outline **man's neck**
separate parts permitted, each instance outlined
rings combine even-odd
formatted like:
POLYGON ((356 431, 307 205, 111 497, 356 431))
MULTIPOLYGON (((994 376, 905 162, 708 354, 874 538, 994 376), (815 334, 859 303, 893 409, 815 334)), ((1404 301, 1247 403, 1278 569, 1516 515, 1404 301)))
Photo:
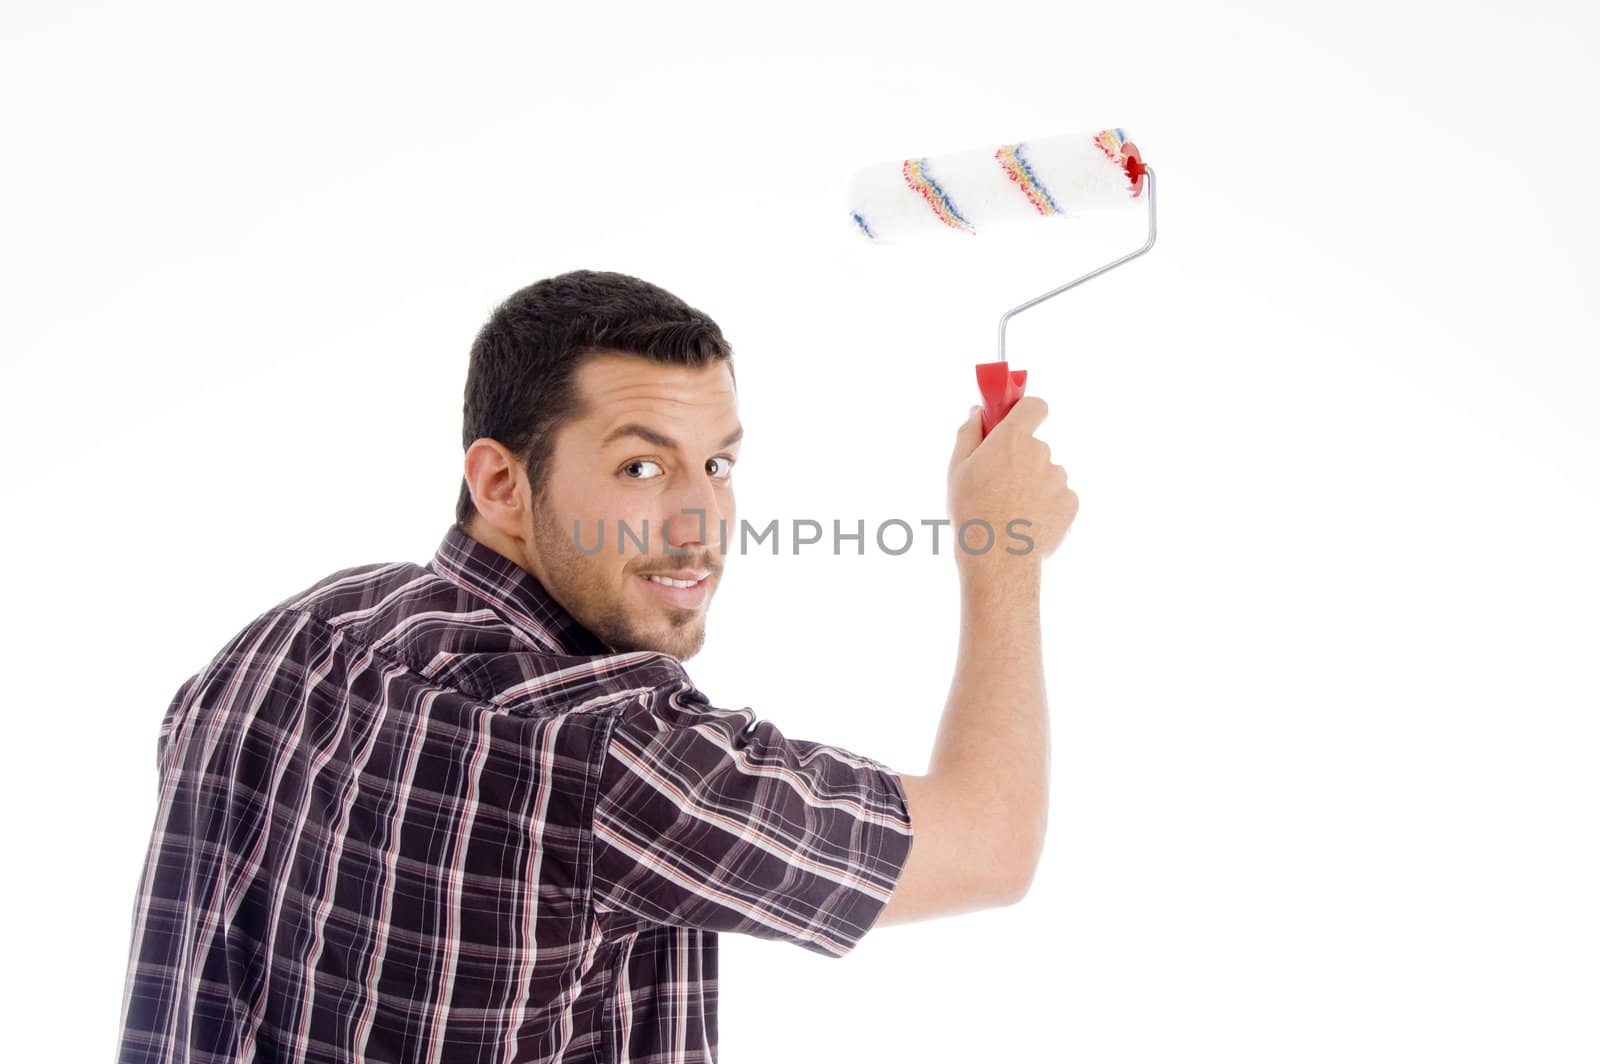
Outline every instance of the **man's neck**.
POLYGON ((520 543, 487 523, 480 515, 475 515, 463 528, 466 534, 477 542, 495 551, 516 564, 525 571, 531 571, 520 543))

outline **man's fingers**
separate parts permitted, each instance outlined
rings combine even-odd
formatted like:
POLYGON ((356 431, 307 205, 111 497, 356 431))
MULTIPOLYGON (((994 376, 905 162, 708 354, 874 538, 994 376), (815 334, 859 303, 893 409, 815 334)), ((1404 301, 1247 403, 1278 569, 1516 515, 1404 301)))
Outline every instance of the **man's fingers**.
POLYGON ((991 434, 1000 432, 1017 433, 1030 436, 1048 415, 1048 407, 1044 400, 1036 396, 1025 396, 1020 397, 1001 421, 991 430, 991 434))

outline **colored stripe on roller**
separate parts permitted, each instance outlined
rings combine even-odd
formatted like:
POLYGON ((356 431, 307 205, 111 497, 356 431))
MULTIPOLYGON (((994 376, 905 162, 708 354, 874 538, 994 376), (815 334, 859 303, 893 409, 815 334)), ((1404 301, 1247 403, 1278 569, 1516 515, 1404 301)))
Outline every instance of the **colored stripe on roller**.
POLYGON ((856 212, 852 212, 851 216, 855 223, 866 236, 873 239, 877 238, 860 213, 856 212))
POLYGON ((1095 141, 1108 158, 1120 162, 1122 153, 1122 146, 1126 138, 1123 130, 1118 128, 1101 131, 1094 137, 1095 141))
POLYGON ((909 159, 904 162, 902 172, 909 187, 920 195, 933 211, 936 217, 946 225, 975 235, 975 228, 955 207, 949 197, 926 170, 927 159, 909 159))
POLYGON ((1013 145, 1004 145, 996 152, 995 157, 1010 180, 1015 183, 1028 200, 1041 215, 1049 216, 1061 213, 1058 206, 1023 157, 1024 141, 1013 145))

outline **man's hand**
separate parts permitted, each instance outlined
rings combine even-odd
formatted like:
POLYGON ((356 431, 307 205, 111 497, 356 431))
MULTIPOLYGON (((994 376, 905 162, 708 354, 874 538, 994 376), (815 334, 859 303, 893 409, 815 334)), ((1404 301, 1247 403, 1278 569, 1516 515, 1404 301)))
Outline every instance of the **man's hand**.
POLYGON ((979 524, 954 546, 959 566, 1017 562, 1038 564, 1056 552, 1078 511, 1078 497, 1068 486, 1065 468, 1051 463, 1049 446, 1033 434, 1048 412, 1046 403, 1036 396, 1023 396, 988 435, 982 436, 980 407, 975 407, 958 432, 948 471, 948 505, 954 534, 960 538, 963 522, 982 519, 993 529, 994 541, 987 551, 977 553, 989 536, 979 524), (1008 531, 1008 521, 1022 519, 1008 531), (1021 537, 1033 539, 1029 549, 1021 537))

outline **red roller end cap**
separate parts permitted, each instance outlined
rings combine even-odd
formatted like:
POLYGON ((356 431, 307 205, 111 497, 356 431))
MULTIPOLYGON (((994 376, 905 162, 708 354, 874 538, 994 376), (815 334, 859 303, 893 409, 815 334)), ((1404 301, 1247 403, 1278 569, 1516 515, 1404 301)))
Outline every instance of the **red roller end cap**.
POLYGON ((1145 184, 1145 166, 1137 146, 1132 141, 1125 141, 1122 146, 1122 152, 1124 156, 1124 169, 1133 185, 1132 197, 1136 198, 1141 195, 1145 184))
POLYGON ((1010 370, 1006 361, 976 364, 976 374, 979 390, 983 401, 982 436, 986 437, 996 424, 1004 417, 1023 394, 1027 375, 1027 370, 1010 370))

